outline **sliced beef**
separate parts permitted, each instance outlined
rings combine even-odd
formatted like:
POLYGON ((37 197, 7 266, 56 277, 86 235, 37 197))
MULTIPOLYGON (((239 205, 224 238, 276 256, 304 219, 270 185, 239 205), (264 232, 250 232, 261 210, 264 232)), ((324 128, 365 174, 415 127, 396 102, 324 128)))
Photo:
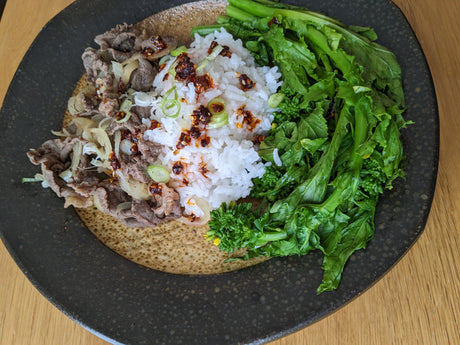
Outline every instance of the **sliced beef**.
POLYGON ((100 50, 105 51, 109 53, 110 58, 118 62, 122 62, 126 60, 133 55, 136 51, 136 42, 138 38, 141 33, 132 26, 125 23, 126 24, 118 25, 112 29, 100 35, 96 36, 95 41, 100 46, 100 50))
POLYGON ((121 188, 118 183, 111 183, 108 179, 99 184, 97 188, 94 193, 95 197, 97 197, 102 208, 104 212, 113 216, 117 217, 117 206, 123 203, 132 201, 130 196, 125 192, 121 188))
POLYGON ((89 116, 93 115, 98 112, 97 108, 98 104, 96 93, 85 93, 81 92, 75 97, 78 97, 78 102, 82 105, 83 111, 78 114, 80 116, 89 116))
MULTIPOLYGON (((65 206, 87 207, 95 203, 106 213, 122 220, 127 226, 144 227, 151 227, 168 220, 181 217, 182 213, 178 192, 162 183, 160 192, 147 196, 147 200, 135 200, 123 190, 116 178, 117 171, 124 176, 129 176, 134 180, 149 185, 153 182, 146 172, 148 166, 156 161, 162 147, 143 140, 143 134, 147 127, 141 120, 150 118, 151 107, 134 106, 130 109, 131 115, 126 122, 118 123, 112 120, 106 130, 113 145, 113 134, 120 130, 124 140, 131 140, 135 149, 131 155, 120 153, 117 158, 117 168, 111 165, 114 172, 111 177, 102 172, 105 168, 100 169, 90 163, 94 155, 82 154, 78 166, 70 177, 65 180, 58 175, 70 168, 75 143, 79 141, 84 145, 87 141, 79 137, 80 132, 73 123, 63 131, 69 137, 46 141, 40 148, 27 152, 32 164, 41 165, 46 182, 57 195, 66 199, 65 206)), ((69 101, 69 109, 74 116, 90 116, 96 114, 117 119, 120 114, 121 95, 129 88, 144 92, 150 90, 157 71, 156 60, 176 47, 176 43, 157 36, 150 36, 130 25, 123 24, 95 38, 95 42, 101 46, 99 50, 88 48, 81 56, 90 86, 69 101), (131 73, 128 85, 124 85, 121 79, 116 81, 112 69, 112 60, 122 63, 130 58, 138 60, 139 66, 131 73)))
POLYGON ((141 106, 132 106, 130 110, 131 113, 135 113, 140 119, 149 119, 151 115, 151 111, 152 107, 150 106, 145 107, 141 106))
POLYGON ((138 91, 148 91, 152 87, 153 81, 157 72, 156 68, 151 64, 148 60, 140 58, 139 60, 139 66, 131 75, 130 80, 131 88, 138 91))
POLYGON ((138 141, 137 144, 138 151, 140 152, 146 161, 151 162, 155 162, 161 152, 162 148, 160 144, 157 144, 150 141, 144 140, 142 136, 138 141))
POLYGON ((124 176, 130 176, 134 179, 143 183, 150 183, 150 177, 146 174, 147 168, 150 164, 150 163, 144 159, 143 155, 122 155, 122 158, 120 162, 121 168, 120 168, 124 176))
POLYGON ((99 105, 98 108, 98 112, 107 117, 114 117, 117 112, 119 109, 119 101, 117 95, 114 93, 109 92, 105 92, 99 105))
POLYGON ((76 137, 68 137, 63 140, 59 139, 47 140, 41 147, 36 150, 30 150, 27 154, 31 162, 34 164, 42 166, 42 172, 46 181, 50 187, 59 197, 63 197, 70 200, 66 203, 66 207, 70 204, 87 207, 92 201, 88 200, 91 193, 99 182, 98 178, 91 175, 91 171, 87 169, 88 165, 88 160, 84 157, 82 158, 78 167, 77 166, 75 177, 71 178, 68 184, 58 175, 68 169, 71 163, 71 156, 75 143, 79 141, 83 144, 87 143, 83 139, 76 137))
POLYGON ((89 48, 84 51, 82 55, 82 59, 83 63, 87 76, 87 81, 90 83, 95 83, 96 79, 101 75, 101 71, 105 75, 109 74, 110 68, 109 63, 105 61, 100 57, 95 49, 89 48))
POLYGON ((108 127, 106 128, 106 132, 111 136, 118 130, 127 130, 134 134, 145 129, 146 125, 143 125, 142 121, 139 117, 135 112, 131 112, 131 116, 130 117, 126 122, 118 123, 116 121, 112 121, 108 127))
POLYGON ((164 217, 168 217, 174 215, 180 216, 181 212, 179 201, 179 195, 174 189, 169 187, 164 184, 160 184, 161 186, 161 194, 154 194, 153 198, 156 202, 156 206, 155 211, 156 216, 161 218, 164 217))
POLYGON ((104 183, 96 190, 95 195, 97 197, 104 212, 119 219, 125 224, 131 227, 153 227, 164 221, 180 218, 181 214, 181 210, 178 201, 178 195, 176 199, 170 197, 166 200, 158 200, 153 199, 145 200, 141 200, 133 199, 124 192, 118 184, 114 183, 104 183), (127 204, 129 207, 118 207, 122 204, 127 204), (166 214, 165 209, 170 210, 170 212, 166 214))
POLYGON ((168 54, 177 47, 177 40, 172 37, 163 37, 156 35, 149 35, 144 31, 138 38, 136 42, 137 49, 141 51, 146 58, 152 61, 159 59, 164 56, 168 54))

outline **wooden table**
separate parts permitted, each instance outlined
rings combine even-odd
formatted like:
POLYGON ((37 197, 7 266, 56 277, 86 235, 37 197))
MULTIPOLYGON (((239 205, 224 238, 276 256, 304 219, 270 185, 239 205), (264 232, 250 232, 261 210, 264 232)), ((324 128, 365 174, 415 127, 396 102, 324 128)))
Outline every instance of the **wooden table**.
MULTIPOLYGON (((300 331, 271 343, 273 345, 339 344, 344 345, 377 344, 460 344, 460 135, 460 124, 458 106, 460 95, 460 0, 395 0, 410 22, 423 48, 433 75, 438 100, 441 129, 440 162, 436 191, 432 208, 425 231, 407 255, 382 279, 360 297, 326 318, 300 331)), ((59 345, 101 345, 107 343, 79 326, 64 315, 42 296, 31 284, 15 264, 3 245, 0 245, 0 345, 34 344, 59 345)), ((0 100, 2 101, 15 71, 27 49, 46 22, 73 0, 8 0, 0 24, 0 100)))

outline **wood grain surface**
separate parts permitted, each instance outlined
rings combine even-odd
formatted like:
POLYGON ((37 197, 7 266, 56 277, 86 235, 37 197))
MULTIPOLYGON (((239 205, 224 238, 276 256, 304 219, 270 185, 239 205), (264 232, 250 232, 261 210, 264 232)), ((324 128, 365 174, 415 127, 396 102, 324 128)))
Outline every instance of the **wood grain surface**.
MULTIPOLYGON (((438 100, 441 130, 440 161, 436 191, 432 208, 425 231, 413 247, 389 273, 361 296, 331 315, 302 330, 271 343, 271 345, 302 345, 417 344, 424 345, 447 344, 460 345, 460 178, 460 120, 457 103, 460 97, 460 0, 395 0, 411 24, 425 52, 433 77, 438 100)), ((30 283, 12 260, 4 246, 0 243, 0 345, 102 345, 107 343, 70 320, 42 296, 30 283)), ((16 69, 27 49, 46 22, 71 2, 71 0, 8 0, 0 23, 0 101, 2 101, 16 69)))

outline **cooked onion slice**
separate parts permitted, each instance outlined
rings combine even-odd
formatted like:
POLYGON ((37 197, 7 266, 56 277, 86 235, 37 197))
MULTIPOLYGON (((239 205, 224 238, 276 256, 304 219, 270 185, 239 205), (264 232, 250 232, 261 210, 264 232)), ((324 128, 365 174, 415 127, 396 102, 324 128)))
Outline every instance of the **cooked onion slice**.
POLYGON ((209 220, 210 220, 210 216, 211 208, 208 202, 202 198, 196 197, 194 195, 193 199, 196 203, 196 204, 204 214, 200 217, 196 218, 192 216, 183 216, 177 220, 185 224, 196 226, 206 225, 209 220))
POLYGON ((149 199, 151 196, 148 189, 148 185, 132 179, 123 175, 122 173, 117 171, 117 175, 121 188, 129 195, 134 199, 145 200, 149 199))

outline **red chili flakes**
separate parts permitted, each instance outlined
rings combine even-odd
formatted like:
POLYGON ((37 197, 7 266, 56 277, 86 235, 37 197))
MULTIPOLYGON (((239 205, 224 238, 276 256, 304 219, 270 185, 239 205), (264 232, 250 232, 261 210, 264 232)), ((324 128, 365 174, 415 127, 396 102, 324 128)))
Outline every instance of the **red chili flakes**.
POLYGON ((194 222, 200 218, 198 217, 193 213, 191 214, 187 217, 190 222, 194 222))
POLYGON ((182 170, 183 172, 184 167, 183 163, 180 161, 178 161, 174 163, 172 167, 172 172, 177 175, 181 174, 182 170))
POLYGON ((133 142, 133 143, 137 143, 139 139, 141 134, 141 130, 137 129, 136 130, 134 134, 130 131, 126 129, 122 129, 121 132, 121 139, 127 139, 133 142))
POLYGON ((167 81, 169 78, 169 73, 166 73, 163 78, 163 81, 167 81))
POLYGON ((121 136, 122 140, 125 139, 131 140, 132 138, 132 134, 129 130, 125 129, 122 129, 121 132, 121 136))
POLYGON ((201 161, 199 165, 200 167, 199 166, 199 171, 206 179, 207 177, 206 175, 209 171, 205 162, 201 161))
POLYGON ((131 149, 132 154, 135 155, 140 154, 138 146, 136 143, 132 143, 134 144, 132 145, 130 151, 131 149))
POLYGON ((150 39, 150 41, 154 47, 157 53, 167 48, 168 46, 161 36, 158 35, 154 37, 152 36, 150 39))
POLYGON ((131 140, 135 143, 137 143, 140 137, 141 137, 142 131, 140 129, 136 129, 134 133, 133 132, 131 140))
POLYGON ((210 111, 215 114, 219 114, 220 113, 225 109, 225 105, 223 103, 217 102, 213 102, 215 103, 211 103, 210 107, 210 111))
POLYGON ((262 135, 256 135, 252 140, 253 144, 256 145, 260 145, 263 141, 266 138, 262 135))
POLYGON ((152 182, 149 186, 149 192, 153 195, 161 195, 162 193, 162 186, 159 184, 155 182, 152 182))
POLYGON ((153 36, 150 38, 150 42, 152 45, 151 47, 147 47, 142 50, 143 55, 148 59, 154 57, 152 56, 162 51, 168 47, 168 46, 161 36, 153 36))
POLYGON ((201 94, 214 87, 214 84, 212 79, 207 72, 206 74, 199 76, 196 77, 194 84, 197 95, 201 94))
POLYGON ((126 88, 126 86, 123 81, 122 78, 119 78, 118 87, 118 95, 121 96, 124 92, 125 94, 126 88))
POLYGON ((182 181, 185 186, 188 186, 190 182, 189 181, 187 178, 183 178, 183 180, 182 181))
POLYGON ((188 55, 184 52, 177 57, 178 64, 175 68, 176 74, 175 79, 181 81, 183 81, 187 83, 192 82, 194 82, 196 77, 196 68, 195 64, 191 61, 188 55))
POLYGON ((209 145, 211 140, 209 136, 205 135, 206 136, 202 139, 201 140, 201 146, 203 147, 207 147, 209 145))
POLYGON ((243 91, 247 91, 253 88, 256 84, 256 83, 251 80, 246 74, 240 74, 239 76, 239 80, 240 86, 243 91))
POLYGON ((115 118, 115 120, 119 121, 123 119, 126 115, 126 112, 120 111, 116 111, 113 117, 115 118))
MULTIPOLYGON (((219 55, 226 57, 231 58, 232 54, 229 47, 225 45, 224 45, 222 50, 219 55)), ((213 50, 218 44, 216 41, 212 41, 210 46, 208 49, 208 54, 211 54, 213 50)))
POLYGON ((198 139, 201 135, 201 130, 196 126, 192 126, 190 130, 190 136, 195 139, 198 139))
POLYGON ((145 48, 142 50, 142 54, 143 54, 145 58, 149 59, 153 59, 152 56, 156 54, 155 53, 154 49, 150 48, 145 48))
POLYGON ((251 111, 245 109, 245 105, 243 105, 243 106, 236 110, 238 115, 243 117, 243 123, 247 125, 248 130, 251 131, 262 121, 253 115, 251 111))
POLYGON ((121 166, 120 162, 116 156, 114 152, 111 152, 108 159, 112 168, 113 171, 115 171, 121 168, 121 166))
POLYGON ((191 143, 190 131, 187 130, 187 131, 182 132, 180 136, 177 145, 176 143, 176 147, 177 149, 181 149, 183 148, 191 143))
POLYGON ((206 125, 210 122, 212 118, 212 114, 211 113, 205 106, 201 105, 200 106, 200 107, 194 110, 192 115, 191 116, 192 123, 194 126, 198 126, 200 124, 206 125))
POLYGON ((273 17, 267 24, 268 26, 275 25, 279 25, 280 23, 277 17, 273 17))
POLYGON ((152 120, 150 125, 149 130, 151 130, 161 127, 161 126, 160 122, 156 121, 157 120, 152 120))

